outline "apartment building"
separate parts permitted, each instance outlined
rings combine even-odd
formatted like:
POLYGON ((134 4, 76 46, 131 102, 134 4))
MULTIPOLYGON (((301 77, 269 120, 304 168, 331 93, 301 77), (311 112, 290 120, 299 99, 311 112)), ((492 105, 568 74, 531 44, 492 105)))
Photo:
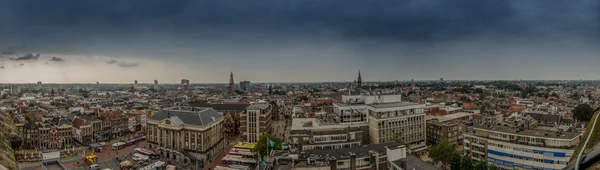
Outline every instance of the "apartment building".
POLYGON ((466 124, 460 121, 452 121, 442 122, 438 120, 428 120, 427 123, 427 130, 426 128, 427 136, 427 145, 434 145, 444 140, 449 140, 452 144, 457 145, 461 144, 463 141, 463 134, 466 130, 466 124))
POLYGON ((254 143, 258 141, 262 133, 266 132, 268 133, 272 131, 271 126, 271 121, 273 106, 265 101, 259 101, 248 106, 244 112, 240 114, 240 131, 247 142, 254 143))
POLYGON ((212 108, 196 107, 172 107, 159 110, 147 120, 148 127, 147 130, 147 139, 150 148, 156 148, 162 156, 175 160, 184 162, 197 160, 202 165, 210 161, 220 152, 225 148, 226 144, 224 141, 223 128, 223 115, 212 108))
POLYGON ((491 126, 476 126, 473 131, 465 134, 464 143, 464 152, 472 157, 473 161, 486 161, 490 165, 494 165, 502 169, 541 169, 558 170, 566 167, 569 160, 573 155, 575 148, 579 143, 581 138, 582 133, 568 132, 562 132, 558 130, 549 130, 552 128, 541 127, 525 129, 506 126, 491 126))

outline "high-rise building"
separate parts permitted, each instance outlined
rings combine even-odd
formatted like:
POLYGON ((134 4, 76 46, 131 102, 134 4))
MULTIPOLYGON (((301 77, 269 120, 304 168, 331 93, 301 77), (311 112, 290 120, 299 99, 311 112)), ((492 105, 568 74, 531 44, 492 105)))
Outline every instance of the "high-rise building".
POLYGON ((158 80, 154 80, 154 89, 158 89, 158 80))
POLYGON ((189 80, 185 79, 182 79, 181 82, 181 89, 184 89, 185 90, 189 88, 189 80))
POLYGON ((138 80, 134 80, 134 85, 137 85, 138 84, 138 80))
POLYGON ((273 111, 272 105, 265 101, 259 101, 259 102, 252 104, 246 108, 246 111, 240 114, 241 125, 240 126, 240 131, 245 138, 248 143, 254 143, 258 141, 262 133, 271 131, 271 123, 272 109, 273 111))

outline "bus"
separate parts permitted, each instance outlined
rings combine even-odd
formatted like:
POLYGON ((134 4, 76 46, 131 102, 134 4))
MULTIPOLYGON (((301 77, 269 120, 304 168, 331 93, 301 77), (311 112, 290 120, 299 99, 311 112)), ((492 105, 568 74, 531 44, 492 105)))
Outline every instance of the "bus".
POLYGON ((243 158, 242 156, 234 155, 227 155, 221 160, 223 164, 232 165, 239 165, 251 167, 255 167, 257 163, 256 159, 252 158, 243 158))
POLYGON ((126 143, 122 142, 118 142, 113 144, 112 143, 112 147, 114 150, 118 150, 125 147, 126 145, 126 143))
POLYGON ((156 159, 160 158, 160 155, 155 153, 155 152, 145 149, 139 148, 134 148, 134 151, 141 154, 146 155, 151 157, 149 158, 156 159))

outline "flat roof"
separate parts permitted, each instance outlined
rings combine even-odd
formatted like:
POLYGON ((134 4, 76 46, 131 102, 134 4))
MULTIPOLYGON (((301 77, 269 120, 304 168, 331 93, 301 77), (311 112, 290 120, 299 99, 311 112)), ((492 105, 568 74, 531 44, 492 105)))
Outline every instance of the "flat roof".
POLYGON ((394 102, 392 103, 385 103, 369 104, 368 106, 376 108, 383 108, 400 107, 412 106, 419 105, 424 105, 426 104, 422 104, 410 102, 394 102))
MULTIPOLYGON (((292 121, 291 130, 307 130, 328 129, 339 128, 341 129, 349 127, 364 126, 362 125, 366 126, 368 124, 365 122, 360 122, 349 124, 347 123, 343 124, 332 122, 329 124, 324 124, 319 122, 319 119, 315 118, 293 118, 292 121)), ((323 121, 327 121, 327 119, 322 119, 323 121)))
POLYGON ((484 126, 477 126, 473 128, 476 128, 491 131, 492 131, 515 134, 527 136, 539 137, 546 138, 567 139, 572 139, 582 134, 583 133, 569 132, 562 132, 562 134, 561 135, 557 135, 557 131, 552 131, 540 129, 541 128, 526 129, 517 133, 516 132, 516 128, 512 127, 500 126, 495 126, 491 128, 484 126))

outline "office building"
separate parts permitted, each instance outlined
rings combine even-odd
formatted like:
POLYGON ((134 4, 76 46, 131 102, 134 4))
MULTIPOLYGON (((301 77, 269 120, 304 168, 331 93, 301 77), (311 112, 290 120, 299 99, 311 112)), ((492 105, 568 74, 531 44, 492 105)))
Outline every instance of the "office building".
POLYGON ((245 112, 240 114, 240 131, 245 138, 248 143, 254 143, 258 141, 262 133, 267 132, 267 133, 271 132, 271 119, 273 108, 268 102, 264 101, 260 101, 252 104, 246 108, 245 112))
POLYGON ((361 146, 369 142, 368 133, 368 127, 367 123, 347 125, 342 125, 326 118, 294 118, 292 121, 291 130, 289 140, 292 148, 296 148, 302 151, 317 149, 335 149, 357 147, 361 146))
POLYGON ((470 155, 473 161, 486 161, 490 165, 494 165, 502 169, 551 169, 556 170, 565 168, 573 155, 575 148, 579 143, 581 138, 581 133, 567 132, 551 127, 528 127, 522 123, 516 126, 509 123, 500 123, 500 125, 494 124, 487 124, 483 126, 475 126, 472 131, 465 134, 464 141, 464 150, 465 154, 470 155))
POLYGON ((154 87, 152 88, 157 89, 159 88, 159 86, 158 82, 159 84, 158 80, 154 80, 154 87))
POLYGON ((241 81, 240 84, 240 88, 245 91, 248 91, 251 83, 250 81, 241 81))

